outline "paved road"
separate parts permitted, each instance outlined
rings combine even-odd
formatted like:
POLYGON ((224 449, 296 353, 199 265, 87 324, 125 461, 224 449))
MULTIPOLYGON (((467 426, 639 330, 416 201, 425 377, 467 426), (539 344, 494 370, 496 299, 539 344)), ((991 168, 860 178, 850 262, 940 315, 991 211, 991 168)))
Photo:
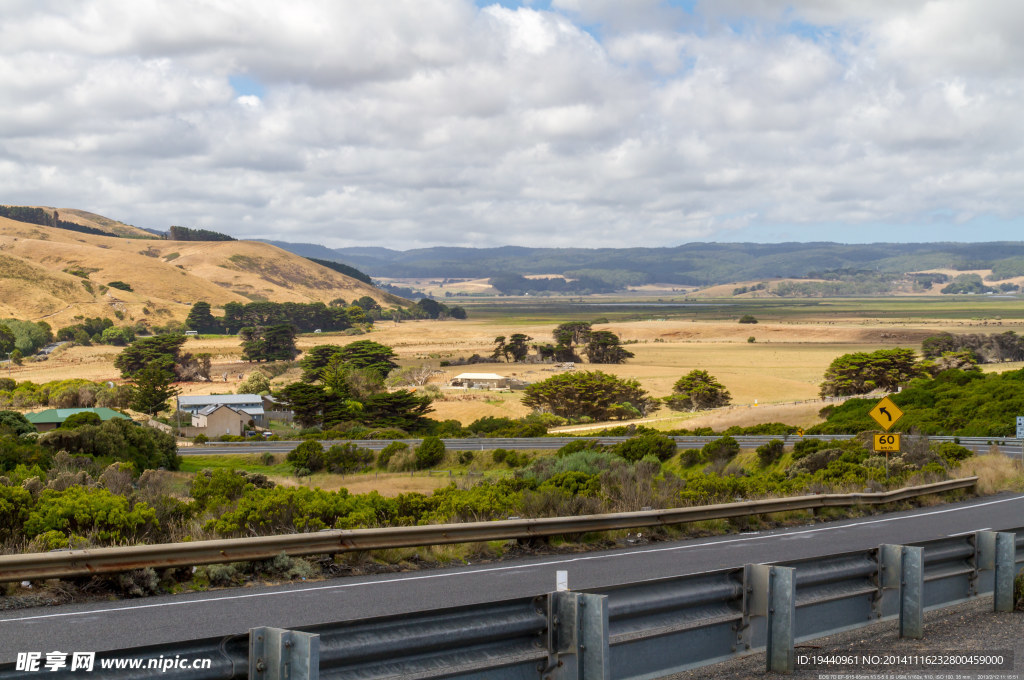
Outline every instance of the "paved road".
MULTIPOLYGON (((496 448, 519 450, 553 450, 573 441, 578 441, 582 437, 541 437, 537 438, 479 438, 445 439, 446 448, 453 450, 492 450, 496 448)), ((202 446, 178 448, 181 455, 204 455, 234 453, 256 454, 266 452, 277 453, 290 451, 300 442, 296 441, 269 442, 265 441, 217 443, 202 446)), ((970 437, 932 436, 928 441, 958 441, 962 445, 978 453, 986 453, 995 445, 1004 454, 1017 457, 1021 457, 1023 441, 1019 439, 992 437, 970 437)), ((773 439, 782 439, 789 446, 803 439, 794 435, 780 436, 745 435, 735 437, 743 448, 756 448, 773 439)), ((351 443, 374 450, 380 450, 393 441, 403 441, 413 446, 419 444, 418 440, 343 440, 322 442, 325 447, 335 444, 351 443)), ((713 436, 674 436, 679 449, 698 448, 718 438, 713 436)), ((604 444, 613 444, 624 441, 628 437, 594 437, 590 438, 604 444)), ((854 435, 819 435, 815 437, 804 437, 833 441, 850 439, 854 435)))
POLYGON ((457 568, 340 579, 279 587, 257 587, 103 603, 91 603, 0 612, 0 663, 12 663, 18 650, 62 650, 99 651, 243 633, 255 625, 293 627, 529 596, 554 590, 556 570, 569 570, 569 586, 578 590, 738 566, 748 563, 782 561, 871 548, 883 543, 912 543, 985 529, 1013 529, 1024 525, 1024 494, 1005 494, 956 504, 768 532, 697 539, 591 553, 514 560, 457 568))

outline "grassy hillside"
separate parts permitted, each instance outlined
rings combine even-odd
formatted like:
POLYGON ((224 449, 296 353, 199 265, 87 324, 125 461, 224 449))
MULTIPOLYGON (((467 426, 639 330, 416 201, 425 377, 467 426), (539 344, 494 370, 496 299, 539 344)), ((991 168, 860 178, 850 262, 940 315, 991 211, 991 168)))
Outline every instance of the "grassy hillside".
MULTIPOLYGON (((98 236, 0 218, 0 316, 37 320, 45 319, 54 326, 70 322, 76 315, 109 316, 115 311, 122 312, 127 320, 151 317, 162 324, 171 319, 183 320, 193 302, 204 300, 216 307, 226 303, 265 300, 280 302, 329 302, 339 297, 349 301, 368 295, 386 307, 404 304, 403 300, 337 272, 264 243, 241 241, 219 242, 181 242, 158 240, 146 233, 146 239, 98 236), (112 280, 130 284, 132 292, 107 287, 112 280)), ((120 223, 84 213, 73 215, 89 226, 114 230, 120 223)), ((61 211, 62 220, 71 220, 73 211, 61 211)))

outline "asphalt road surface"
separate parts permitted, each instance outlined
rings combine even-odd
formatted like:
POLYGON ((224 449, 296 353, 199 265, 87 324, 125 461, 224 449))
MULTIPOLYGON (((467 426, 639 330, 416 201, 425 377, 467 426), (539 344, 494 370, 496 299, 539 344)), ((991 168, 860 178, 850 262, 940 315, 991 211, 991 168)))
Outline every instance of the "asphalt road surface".
POLYGON ((102 651, 244 633, 253 626, 295 627, 530 596, 555 590, 556 570, 568 570, 570 588, 580 590, 758 563, 784 561, 872 548, 884 543, 913 543, 981 530, 1006 530, 1024 526, 1024 494, 1004 494, 960 503, 863 518, 770 531, 664 543, 598 552, 511 560, 453 568, 360 577, 274 587, 254 587, 131 600, 14 610, 0 613, 0 663, 14 662, 17 651, 50 650, 102 651))

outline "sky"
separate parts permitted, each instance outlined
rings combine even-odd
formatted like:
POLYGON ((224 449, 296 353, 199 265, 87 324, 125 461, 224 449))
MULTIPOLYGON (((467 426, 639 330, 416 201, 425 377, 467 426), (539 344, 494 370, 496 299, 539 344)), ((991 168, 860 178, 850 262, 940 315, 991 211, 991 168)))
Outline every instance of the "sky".
POLYGON ((885 242, 1024 240, 1024 4, 1016 0, 501 0, 0 0, 0 203, 78 208, 153 230, 178 225, 216 230, 241 238, 392 248, 521 245, 563 247, 672 246, 694 241, 792 241, 885 242))

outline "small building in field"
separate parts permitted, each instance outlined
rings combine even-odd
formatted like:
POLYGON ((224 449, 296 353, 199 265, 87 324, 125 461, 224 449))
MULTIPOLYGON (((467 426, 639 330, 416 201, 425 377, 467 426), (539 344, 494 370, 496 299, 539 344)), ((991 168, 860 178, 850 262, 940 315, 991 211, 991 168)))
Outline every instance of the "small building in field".
POLYGON ((256 426, 265 426, 265 419, 264 400, 259 394, 213 394, 209 395, 179 396, 177 400, 179 410, 195 415, 211 406, 217 406, 224 405, 247 414, 256 426))
POLYGON ((114 418, 131 419, 127 416, 107 407, 100 407, 96 408, 79 408, 49 409, 34 413, 25 414, 26 419, 36 427, 37 431, 44 432, 56 429, 70 416, 80 413, 95 413, 104 422, 114 418))
POLYGON ((243 436, 246 427, 252 419, 248 413, 226 405, 210 405, 193 414, 191 422, 192 427, 208 437, 217 437, 222 435, 243 436))
POLYGON ((463 373, 456 376, 450 381, 450 385, 454 387, 462 387, 480 389, 506 389, 510 387, 511 382, 510 378, 496 374, 490 373, 463 373))

